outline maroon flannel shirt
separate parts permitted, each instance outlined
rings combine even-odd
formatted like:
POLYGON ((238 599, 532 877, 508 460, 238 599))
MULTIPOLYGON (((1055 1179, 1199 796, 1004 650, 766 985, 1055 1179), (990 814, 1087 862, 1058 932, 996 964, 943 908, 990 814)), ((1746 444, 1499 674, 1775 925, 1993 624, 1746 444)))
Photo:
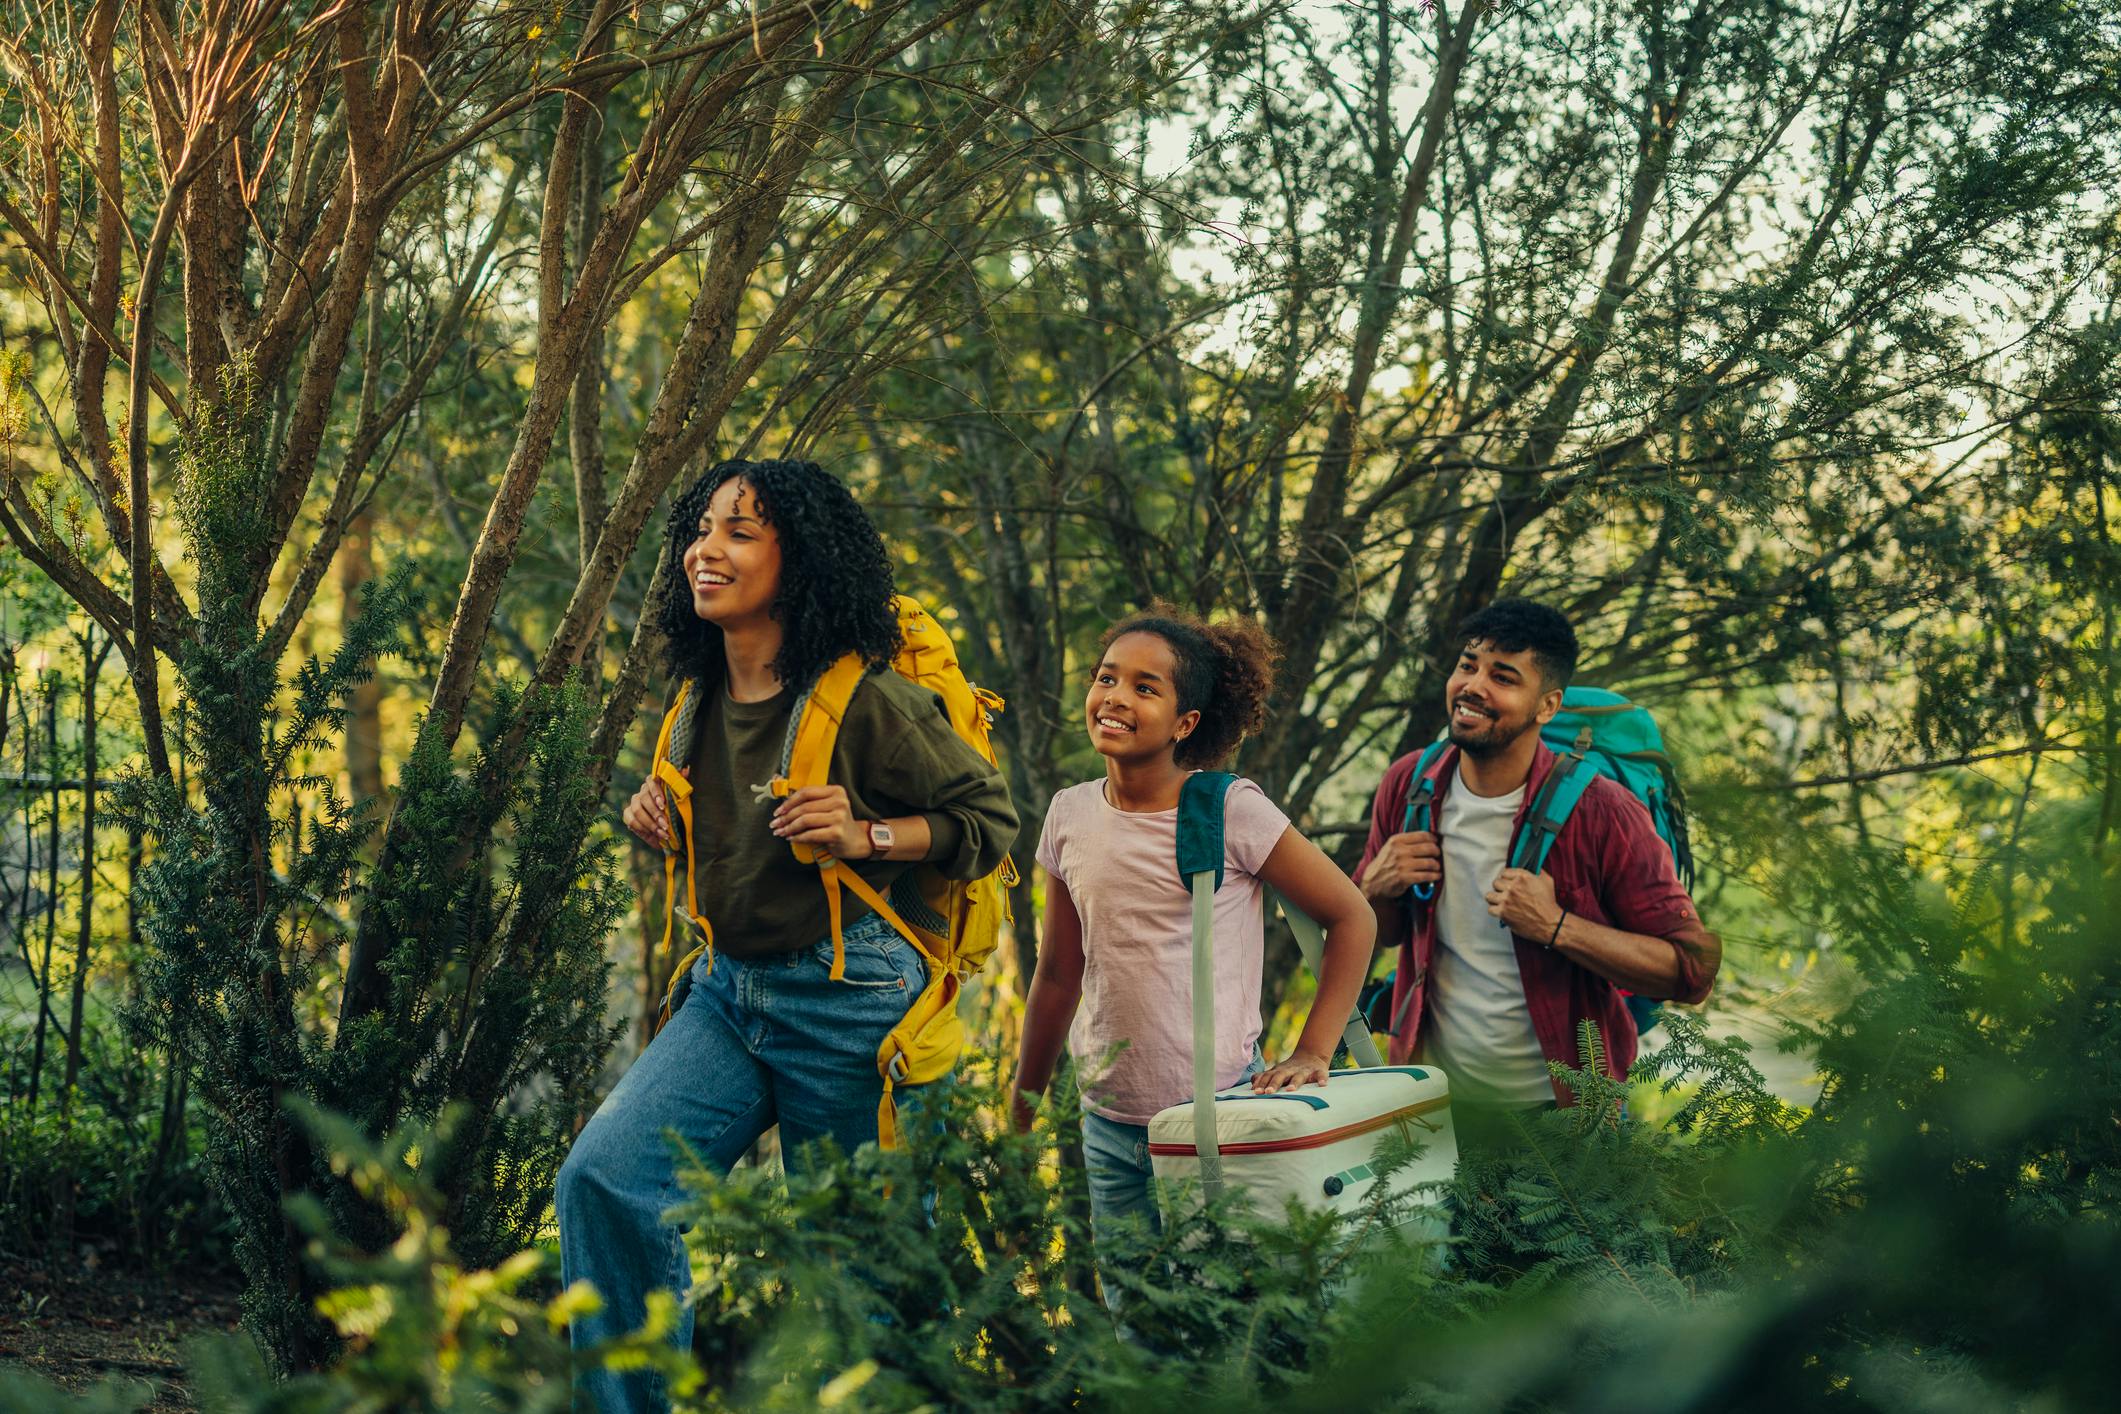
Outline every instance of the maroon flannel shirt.
MULTIPOLYGON (((1674 1000, 1697 1004, 1707 996, 1715 966, 1704 962, 1700 944, 1711 941, 1676 873, 1671 854, 1641 802, 1611 778, 1594 777, 1549 851, 1543 872, 1553 877, 1557 900, 1568 912, 1606 926, 1671 941, 1684 985, 1674 1000)), ((1620 987, 1535 940, 1512 934, 1533 1029, 1546 1058, 1573 1066, 1580 1064, 1577 1030, 1584 1019, 1597 1022, 1610 1075, 1621 1078, 1635 1059, 1638 1041, 1620 987)), ((1402 1065, 1422 1051, 1425 992, 1438 941, 1436 909, 1408 892, 1400 898, 1411 919, 1410 935, 1401 944, 1392 1004, 1391 1062, 1402 1065)), ((1406 804, 1421 753, 1402 756, 1387 771, 1376 794, 1367 844, 1354 876, 1359 882, 1384 842, 1404 828, 1406 804)), ((1512 837, 1558 757, 1542 744, 1535 757, 1512 837)), ((1449 746, 1443 755, 1431 816, 1440 825, 1442 801, 1457 779, 1458 749, 1449 746)), ((1564 1106, 1573 1099, 1557 1081, 1555 1095, 1564 1106)))

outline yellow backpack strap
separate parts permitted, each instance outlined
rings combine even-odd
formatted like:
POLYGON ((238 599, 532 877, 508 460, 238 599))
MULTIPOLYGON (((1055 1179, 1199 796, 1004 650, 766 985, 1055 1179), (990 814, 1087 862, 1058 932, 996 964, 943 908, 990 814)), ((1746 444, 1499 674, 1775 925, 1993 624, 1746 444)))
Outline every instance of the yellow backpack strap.
MULTIPOLYGON (((772 784, 773 795, 784 796, 791 790, 826 783, 838 732, 854 693, 868 668, 859 655, 849 654, 840 658, 822 674, 798 707, 799 717, 782 777, 772 784)), ((833 860, 805 843, 790 843, 797 860, 818 865, 826 894, 833 949, 830 979, 842 980, 844 969, 841 899, 833 860)))
MULTIPOLYGON (((710 953, 709 968, 713 967, 711 926, 701 913, 697 902, 695 861, 696 855, 694 824, 690 782, 666 759, 658 762, 657 775, 664 783, 682 826, 687 915, 701 935, 710 953)), ((667 954, 671 943, 671 914, 674 903, 674 877, 677 851, 665 851, 666 886, 666 924, 663 948, 667 954)))
POLYGON ((852 891, 918 951, 931 968, 946 966, 948 961, 935 955, 917 931, 907 924, 886 899, 851 867, 841 868, 836 865, 820 868, 828 897, 828 909, 833 921, 835 944, 834 978, 840 975, 839 917, 841 911, 837 890, 843 885, 852 891))
MULTIPOLYGON (((858 654, 848 654, 838 660, 820 676, 799 706, 800 717, 783 774, 790 790, 827 783, 836 738, 855 691, 868 669, 858 654)), ((805 846, 795 845, 796 856, 804 862, 813 862, 816 855, 805 846)))
MULTIPOLYGON (((692 683, 686 679, 679 684, 678 693, 660 726, 652 763, 652 777, 664 787, 667 802, 682 826, 682 852, 685 858, 686 914, 703 941, 689 951, 673 970, 658 1015, 656 1030, 668 1021, 681 981, 703 951, 707 954, 710 972, 714 964, 712 927, 701 914, 697 905, 695 866, 696 853, 690 783, 675 756, 688 747, 693 716, 692 683)), ((672 953, 676 904, 676 873, 679 849, 664 849, 665 925, 660 951, 666 957, 672 953)))
MULTIPOLYGON (((681 680, 676 697, 662 718, 651 759, 651 778, 663 784, 667 801, 674 809, 678 804, 679 792, 671 787, 671 778, 675 776, 678 787, 686 798, 685 811, 689 815, 690 783, 669 764, 670 744, 690 691, 690 680, 681 680)), ((675 902, 675 878, 676 852, 666 847, 663 852, 665 879, 665 926, 660 950, 667 955, 672 945, 675 902)))

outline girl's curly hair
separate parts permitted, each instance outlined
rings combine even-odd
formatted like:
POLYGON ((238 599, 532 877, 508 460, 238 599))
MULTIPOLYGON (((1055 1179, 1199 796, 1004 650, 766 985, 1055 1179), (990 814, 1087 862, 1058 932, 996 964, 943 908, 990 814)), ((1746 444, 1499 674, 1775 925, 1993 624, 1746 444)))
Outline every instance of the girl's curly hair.
POLYGON ((1174 748, 1174 759, 1179 766, 1209 768, 1224 762, 1244 739, 1265 725, 1267 699, 1272 689, 1281 648, 1266 630, 1248 618, 1233 615, 1210 623, 1162 600, 1110 627, 1100 640, 1100 652, 1125 633, 1152 633, 1168 643, 1176 660, 1177 712, 1200 710, 1197 728, 1174 748))
POLYGON ((885 666, 901 647, 902 633, 891 602, 895 592, 893 569, 879 533, 845 486, 814 462, 781 460, 729 460, 715 465, 673 502, 665 527, 669 564, 651 602, 666 643, 665 664, 671 674, 714 682, 725 671, 721 630, 697 616, 682 560, 712 495, 726 482, 740 479, 751 489, 759 517, 777 531, 781 556, 780 587, 771 609, 785 635, 772 667, 782 682, 806 690, 835 660, 853 651, 874 667, 885 666))

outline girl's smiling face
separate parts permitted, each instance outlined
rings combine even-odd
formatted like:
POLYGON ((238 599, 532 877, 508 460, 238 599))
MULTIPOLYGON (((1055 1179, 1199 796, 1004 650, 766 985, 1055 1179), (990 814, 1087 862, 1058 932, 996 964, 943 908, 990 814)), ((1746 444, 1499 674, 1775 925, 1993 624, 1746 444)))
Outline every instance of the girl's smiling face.
POLYGON ((1168 642, 1157 633, 1133 632, 1120 635, 1107 647, 1090 683, 1085 704, 1086 722, 1093 747, 1105 757, 1126 761, 1146 761, 1168 753, 1199 725, 1199 710, 1180 712, 1177 695, 1177 656, 1168 642))
POLYGON ((764 521, 756 492, 742 477, 731 478, 714 491, 682 559, 697 616, 723 628, 769 616, 779 591, 782 556, 776 529, 764 521))

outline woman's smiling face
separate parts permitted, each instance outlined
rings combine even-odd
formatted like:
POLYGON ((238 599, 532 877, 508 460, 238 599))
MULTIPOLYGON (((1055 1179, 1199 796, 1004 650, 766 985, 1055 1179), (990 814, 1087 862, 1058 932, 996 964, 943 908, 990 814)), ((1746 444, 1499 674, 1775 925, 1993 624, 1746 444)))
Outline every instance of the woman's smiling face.
POLYGON ((1177 692, 1178 658, 1168 642, 1157 633, 1135 632, 1120 635, 1107 647, 1092 677, 1086 697, 1085 716, 1092 744, 1101 755, 1122 760, 1147 760, 1167 752, 1198 725, 1199 711, 1179 712, 1177 692))
POLYGON ((777 530, 764 520, 756 491, 740 477, 733 477, 715 490, 696 527, 696 535, 684 552, 682 563, 692 595, 694 613, 724 629, 769 616, 779 591, 782 557, 777 530))

